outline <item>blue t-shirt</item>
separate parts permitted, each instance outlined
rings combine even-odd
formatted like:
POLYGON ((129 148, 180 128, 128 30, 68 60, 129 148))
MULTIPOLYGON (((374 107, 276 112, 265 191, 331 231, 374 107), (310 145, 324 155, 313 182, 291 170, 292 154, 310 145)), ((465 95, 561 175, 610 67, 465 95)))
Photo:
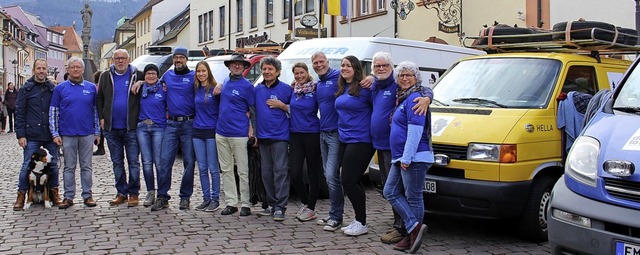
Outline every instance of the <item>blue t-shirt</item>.
POLYGON ((413 92, 403 102, 398 105, 393 114, 392 119, 391 131, 390 136, 394 139, 390 139, 392 162, 396 162, 401 161, 402 163, 419 162, 433 163, 434 158, 430 143, 430 114, 428 111, 427 116, 422 116, 415 114, 411 108, 417 104, 413 102, 414 99, 421 96, 419 92, 413 92))
POLYGON ((343 143, 356 143, 358 142, 371 143, 371 137, 370 133, 372 106, 371 97, 371 91, 368 89, 359 88, 360 90, 359 96, 352 96, 348 94, 348 90, 349 86, 359 86, 359 84, 355 84, 346 86, 344 93, 335 99, 335 108, 338 115, 338 126, 339 140, 343 143))
POLYGON ((373 147, 378 150, 390 150, 390 146, 389 142, 391 121, 390 116, 395 107, 396 97, 396 91, 398 87, 397 83, 396 83, 392 73, 386 80, 375 80, 372 86, 372 91, 373 109, 371 119, 371 134, 373 147))
POLYGON ((216 133, 226 137, 247 137, 249 128, 249 118, 246 116, 250 106, 253 106, 255 101, 255 93, 253 85, 245 78, 232 80, 228 78, 224 83, 221 91, 220 98, 219 117, 216 129, 216 133))
MULTIPOLYGON (((166 94, 161 87, 155 92, 147 92, 147 97, 141 97, 140 102, 140 106, 139 121, 150 119, 159 126, 164 128, 166 125, 166 94)), ((145 84, 144 87, 149 86, 145 84)))
POLYGON ((258 84, 255 88, 256 128, 256 137, 260 139, 270 139, 284 141, 289 141, 289 119, 286 112, 279 108, 270 108, 267 104, 267 100, 272 99, 277 99, 281 101, 285 104, 289 104, 292 94, 292 88, 288 85, 276 79, 276 83, 270 87, 268 87, 263 83, 258 84))
POLYGON ((200 86, 196 92, 195 101, 195 106, 196 116, 193 125, 193 129, 215 129, 217 124, 219 112, 220 96, 213 96, 213 88, 210 89, 209 93, 206 93, 206 90, 204 86, 200 86))
POLYGON ((317 93, 316 96, 320 113, 320 130, 326 132, 338 130, 338 116, 335 107, 335 102, 336 98, 335 93, 337 92, 338 80, 340 73, 338 70, 330 69, 327 73, 321 76, 316 88, 317 93))
POLYGON ((84 81, 80 84, 74 84, 68 80, 55 87, 50 106, 58 109, 58 119, 57 126, 59 136, 85 136, 95 134, 96 122, 96 98, 97 92, 96 85, 88 81, 84 81))
POLYGON ((168 112, 170 116, 191 116, 195 114, 194 99, 195 95, 194 86, 195 72, 191 69, 188 74, 177 75, 173 69, 166 71, 160 80, 160 81, 165 83, 166 87, 166 97, 168 112))
POLYGON ((128 67, 125 74, 120 75, 115 72, 112 72, 113 82, 113 90, 112 119, 112 128, 117 129, 126 129, 127 125, 128 106, 129 84, 131 76, 131 73, 128 67))
POLYGON ((318 115, 318 105, 315 91, 299 95, 292 93, 291 100, 289 107, 290 111, 290 131, 297 133, 316 133, 320 132, 320 121, 318 115))

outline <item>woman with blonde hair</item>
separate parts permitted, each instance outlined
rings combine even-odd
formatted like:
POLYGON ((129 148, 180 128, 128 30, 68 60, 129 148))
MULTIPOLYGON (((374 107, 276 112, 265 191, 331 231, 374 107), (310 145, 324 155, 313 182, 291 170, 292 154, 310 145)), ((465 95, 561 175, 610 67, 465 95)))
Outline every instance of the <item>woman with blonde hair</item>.
POLYGON ((193 145, 197 163, 199 170, 199 175, 203 193, 203 202, 194 209, 213 213, 219 206, 220 184, 220 174, 215 135, 215 130, 218 118, 220 101, 218 96, 214 96, 214 88, 217 84, 209 66, 204 60, 197 63, 195 73, 196 78, 194 83, 195 95, 195 118, 193 124, 193 145))
POLYGON ((316 84, 309 73, 307 65, 302 62, 298 62, 293 66, 292 71, 295 79, 292 83, 293 92, 289 106, 290 112, 290 127, 289 156, 292 181, 293 187, 301 201, 302 205, 296 214, 296 218, 301 221, 309 221, 317 218, 315 207, 319 194, 320 166, 321 161, 320 154, 320 123, 318 115, 318 104, 316 98, 316 84), (304 182, 303 165, 306 158, 308 182, 304 182))

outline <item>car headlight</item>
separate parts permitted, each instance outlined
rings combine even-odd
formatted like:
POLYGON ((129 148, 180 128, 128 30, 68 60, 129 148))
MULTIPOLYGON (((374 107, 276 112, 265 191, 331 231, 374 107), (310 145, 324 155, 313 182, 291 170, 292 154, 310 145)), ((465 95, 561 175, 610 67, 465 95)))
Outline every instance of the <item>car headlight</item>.
POLYGON ((599 141, 591 137, 585 136, 580 136, 576 140, 568 154, 565 167, 565 173, 569 175, 572 178, 580 182, 593 187, 596 187, 596 180, 598 165, 598 161, 600 146, 599 141))
POLYGON ((517 158, 517 146, 508 144, 488 144, 472 143, 468 146, 467 155, 467 159, 472 160, 493 162, 508 163, 512 163, 516 162, 517 158))

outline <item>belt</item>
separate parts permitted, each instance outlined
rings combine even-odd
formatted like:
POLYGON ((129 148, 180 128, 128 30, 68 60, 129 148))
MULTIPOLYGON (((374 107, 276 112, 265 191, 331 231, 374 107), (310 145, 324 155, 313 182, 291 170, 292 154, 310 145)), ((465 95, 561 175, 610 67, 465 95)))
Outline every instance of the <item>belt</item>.
POLYGON ((169 120, 181 122, 184 121, 193 120, 195 116, 193 115, 189 115, 191 116, 169 116, 169 120))
POLYGON ((146 120, 142 120, 141 122, 148 125, 152 125, 155 123, 150 119, 144 119, 146 120))

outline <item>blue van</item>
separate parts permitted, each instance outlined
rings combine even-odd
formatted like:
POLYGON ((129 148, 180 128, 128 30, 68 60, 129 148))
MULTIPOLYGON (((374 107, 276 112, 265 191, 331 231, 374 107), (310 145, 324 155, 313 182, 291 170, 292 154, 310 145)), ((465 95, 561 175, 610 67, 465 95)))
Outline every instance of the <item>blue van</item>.
POLYGON ((552 193, 550 205, 547 211, 548 225, 548 236, 552 254, 640 254, 640 172, 635 172, 636 163, 640 168, 640 71, 638 67, 640 59, 636 59, 612 94, 602 98, 601 105, 576 140, 567 156, 564 176, 557 181, 552 193))

